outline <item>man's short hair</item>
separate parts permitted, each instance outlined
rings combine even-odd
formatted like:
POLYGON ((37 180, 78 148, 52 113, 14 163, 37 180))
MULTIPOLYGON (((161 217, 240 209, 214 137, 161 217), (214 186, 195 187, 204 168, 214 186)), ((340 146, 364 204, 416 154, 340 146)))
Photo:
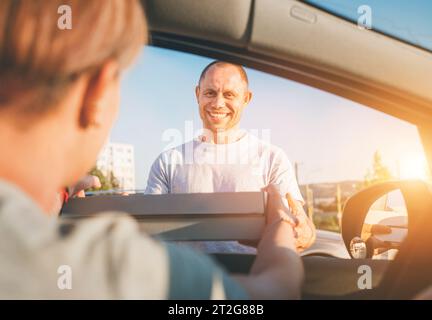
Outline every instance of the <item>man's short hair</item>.
POLYGON ((200 85, 202 81, 206 75, 210 68, 216 65, 228 65, 237 68, 243 81, 246 83, 246 87, 248 87, 249 83, 247 74, 243 67, 240 65, 239 65, 224 61, 216 60, 207 65, 202 72, 199 79, 198 85, 200 85))

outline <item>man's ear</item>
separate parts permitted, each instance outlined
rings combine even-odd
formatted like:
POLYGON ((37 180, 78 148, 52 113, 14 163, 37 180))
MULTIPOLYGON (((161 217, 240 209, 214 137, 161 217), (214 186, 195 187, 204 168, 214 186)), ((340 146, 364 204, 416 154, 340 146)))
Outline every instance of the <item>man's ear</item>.
POLYGON ((247 91, 245 95, 245 103, 246 105, 250 103, 251 100, 253 95, 251 91, 247 91))
POLYGON ((197 85, 195 89, 195 93, 196 97, 198 103, 199 102, 199 98, 200 90, 199 84, 198 87, 197 85))
POLYGON ((104 118, 103 116, 105 112, 110 112, 104 106, 110 97, 109 96, 113 85, 118 81, 119 73, 119 67, 117 62, 110 60, 101 67, 98 72, 92 75, 88 78, 87 87, 82 104, 80 115, 80 124, 83 128, 87 128, 90 126, 99 126, 104 118))

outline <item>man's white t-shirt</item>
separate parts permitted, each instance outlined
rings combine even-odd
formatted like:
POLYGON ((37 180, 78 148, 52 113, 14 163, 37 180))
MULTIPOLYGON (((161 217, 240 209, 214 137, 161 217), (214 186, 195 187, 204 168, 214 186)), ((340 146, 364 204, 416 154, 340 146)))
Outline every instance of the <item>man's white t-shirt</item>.
POLYGON ((184 193, 244 192, 259 191, 270 184, 277 184, 283 197, 289 192, 294 199, 304 203, 304 201, 298 186, 293 168, 284 151, 280 148, 249 134, 245 134, 241 139, 236 142, 227 144, 215 144, 203 142, 196 139, 161 153, 152 166, 149 176, 146 193, 149 194, 184 193))

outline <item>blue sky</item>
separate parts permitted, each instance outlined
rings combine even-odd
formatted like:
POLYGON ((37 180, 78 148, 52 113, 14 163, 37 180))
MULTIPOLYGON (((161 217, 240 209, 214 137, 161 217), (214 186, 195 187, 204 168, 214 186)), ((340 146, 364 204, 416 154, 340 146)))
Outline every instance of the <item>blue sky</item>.
POLYGON ((371 8, 372 18, 372 28, 376 30, 422 47, 432 51, 432 0, 306 0, 308 3, 319 6, 327 11, 335 13, 351 21, 357 21, 359 16, 357 9, 363 5, 367 5, 371 8))
MULTIPOLYGON (((394 173, 402 170, 402 177, 407 174, 413 175, 413 167, 423 166, 424 156, 419 136, 415 126, 348 100, 305 85, 253 70, 247 69, 254 98, 245 111, 240 126, 247 130, 271 130, 271 142, 283 148, 293 163, 299 162, 299 183, 330 182, 351 179, 362 179, 371 165, 374 152, 380 149, 384 161, 394 173)), ((174 129, 185 135, 185 121, 192 121, 195 131, 201 128, 194 92, 195 86, 202 70, 211 60, 203 57, 148 46, 141 54, 133 68, 128 71, 122 84, 122 97, 119 118, 111 134, 111 141, 135 145, 135 154, 137 189, 145 188, 149 169, 152 163, 161 151, 167 146, 168 142, 161 139, 166 129, 174 129)))

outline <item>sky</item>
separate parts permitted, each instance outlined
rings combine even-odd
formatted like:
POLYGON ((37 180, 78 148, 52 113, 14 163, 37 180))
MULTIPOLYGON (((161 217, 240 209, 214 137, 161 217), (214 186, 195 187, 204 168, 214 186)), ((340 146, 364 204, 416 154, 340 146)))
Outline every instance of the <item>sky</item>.
POLYGON ((369 6, 371 10, 372 26, 373 29, 432 51, 432 0, 305 0, 310 4, 318 6, 325 10, 336 14, 349 20, 356 22, 359 16, 358 8, 363 5, 369 6))
MULTIPOLYGON (((298 162, 299 184, 363 179, 367 171, 371 167, 374 152, 379 150, 385 163, 396 176, 400 173, 401 178, 417 177, 425 164, 424 154, 418 132, 415 126, 388 115, 335 95, 298 83, 251 69, 246 69, 249 78, 253 99, 244 112, 240 127, 246 130, 254 130, 260 138, 265 130, 270 130, 271 143, 283 148, 292 163, 298 162)), ((110 138, 112 142, 134 144, 135 150, 136 189, 145 189, 149 170, 156 157, 170 144, 180 144, 190 139, 185 128, 192 125, 195 132, 201 128, 197 105, 194 94, 194 89, 202 70, 211 60, 203 57, 152 47, 146 47, 139 57, 136 63, 125 75, 122 84, 122 94, 120 111, 118 120, 112 131, 110 138), (180 137, 176 140, 164 141, 164 134, 176 132, 180 137)))

